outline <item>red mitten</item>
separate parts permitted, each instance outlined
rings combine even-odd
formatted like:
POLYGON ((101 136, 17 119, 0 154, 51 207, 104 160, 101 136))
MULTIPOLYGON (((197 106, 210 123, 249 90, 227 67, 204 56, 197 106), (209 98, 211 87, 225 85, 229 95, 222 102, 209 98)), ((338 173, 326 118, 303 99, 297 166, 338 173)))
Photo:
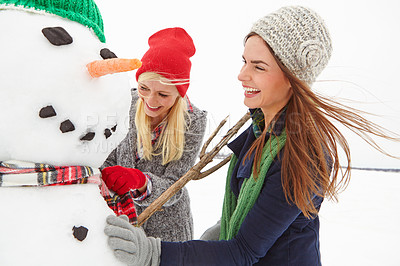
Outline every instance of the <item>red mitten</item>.
POLYGON ((119 195, 123 195, 132 189, 138 189, 144 186, 146 182, 146 178, 144 174, 140 170, 133 168, 128 168, 120 166, 113 166, 104 168, 101 172, 103 181, 104 181, 108 188, 114 191, 119 195))

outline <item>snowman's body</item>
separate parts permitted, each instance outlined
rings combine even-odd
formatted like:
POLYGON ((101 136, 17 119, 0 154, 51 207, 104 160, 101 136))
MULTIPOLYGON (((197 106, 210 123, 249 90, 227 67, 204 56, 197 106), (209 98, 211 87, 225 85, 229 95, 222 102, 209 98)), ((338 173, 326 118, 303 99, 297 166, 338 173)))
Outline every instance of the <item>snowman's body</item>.
MULTIPOLYGON (((40 11, 29 12, 18 8, 5 8, 0 5, 0 104, 2 111, 0 122, 0 161, 16 160, 55 165, 83 165, 97 169, 111 152, 126 135, 128 122, 128 112, 131 98, 130 93, 129 75, 123 73, 108 75, 98 78, 92 78, 86 68, 87 63, 97 60, 101 60, 100 51, 105 46, 88 27, 74 21, 40 11), (42 28, 62 27, 74 39, 71 44, 57 46, 50 43, 43 33, 42 28), (40 112, 47 108, 54 110, 43 116, 40 112), (65 121, 69 121, 67 127, 62 128, 65 121)), ((104 233, 105 217, 113 213, 101 195, 97 184, 81 184, 75 185, 40 187, 0 187, 0 265, 120 265, 106 244, 107 239, 104 233), (86 238, 81 241, 74 237, 72 229, 81 226, 88 229, 86 238)))
POLYGON ((46 265, 102 265, 106 266, 123 265, 116 259, 111 250, 107 245, 107 239, 104 233, 105 219, 108 215, 113 214, 100 195, 98 186, 94 184, 86 184, 84 185, 73 185, 50 187, 22 187, 14 188, 8 187, 0 189, 0 200, 2 204, 0 212, 0 265, 8 266, 25 265, 39 266, 46 265), (82 226, 88 229, 86 237, 80 242, 73 234, 73 228, 82 226))

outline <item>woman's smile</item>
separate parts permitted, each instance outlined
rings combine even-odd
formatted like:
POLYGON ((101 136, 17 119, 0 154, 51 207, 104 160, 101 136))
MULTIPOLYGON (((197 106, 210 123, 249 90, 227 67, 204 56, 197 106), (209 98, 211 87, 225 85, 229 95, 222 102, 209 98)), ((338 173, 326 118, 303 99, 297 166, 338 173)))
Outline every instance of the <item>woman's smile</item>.
POLYGON ((145 103, 147 108, 151 111, 155 112, 161 109, 162 107, 163 106, 154 107, 150 106, 147 102, 145 103))
POLYGON ((255 88, 244 86, 243 87, 244 91, 245 91, 244 93, 245 97, 249 97, 250 98, 255 97, 259 92, 260 94, 261 90, 255 88))
POLYGON ((139 83, 139 89, 138 87, 139 96, 142 100, 144 104, 144 111, 150 119, 152 125, 156 125, 160 123, 167 115, 170 109, 172 108, 176 101, 177 97, 180 97, 179 93, 177 89, 174 85, 163 84, 158 80, 146 80, 139 83))

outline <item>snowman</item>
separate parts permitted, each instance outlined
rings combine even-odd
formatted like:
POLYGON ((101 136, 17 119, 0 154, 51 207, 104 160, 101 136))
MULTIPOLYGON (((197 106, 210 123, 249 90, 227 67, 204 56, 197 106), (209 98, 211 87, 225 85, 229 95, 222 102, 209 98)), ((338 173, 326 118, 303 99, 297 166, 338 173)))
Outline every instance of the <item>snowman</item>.
MULTIPOLYGON (((115 197, 103 186, 98 169, 108 155, 126 135, 128 129, 130 101, 131 97, 128 71, 133 70, 140 66, 140 61, 133 59, 120 59, 106 47, 102 17, 95 3, 91 0, 0 0, 0 104, 2 111, 0 126, 0 265, 120 265, 107 245, 107 239, 103 232, 106 216, 117 212, 117 208, 110 209, 110 203, 115 197)), ((134 218, 134 209, 124 209, 117 214, 128 213, 134 218)))

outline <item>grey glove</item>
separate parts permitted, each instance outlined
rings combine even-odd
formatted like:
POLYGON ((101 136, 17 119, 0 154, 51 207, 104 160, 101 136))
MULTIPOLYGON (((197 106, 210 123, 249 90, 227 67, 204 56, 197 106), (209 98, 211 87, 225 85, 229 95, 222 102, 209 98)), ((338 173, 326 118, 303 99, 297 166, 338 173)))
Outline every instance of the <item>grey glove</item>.
POLYGON ((128 265, 153 266, 160 264, 161 245, 161 241, 159 238, 147 237, 143 229, 132 225, 128 221, 128 217, 124 215, 117 217, 113 215, 109 215, 106 220, 107 224, 104 230, 105 234, 109 237, 108 242, 109 246, 113 249, 115 256, 121 261, 128 265))
POLYGON ((216 224, 205 231, 200 238, 200 240, 219 240, 220 231, 221 223, 220 219, 216 224))

